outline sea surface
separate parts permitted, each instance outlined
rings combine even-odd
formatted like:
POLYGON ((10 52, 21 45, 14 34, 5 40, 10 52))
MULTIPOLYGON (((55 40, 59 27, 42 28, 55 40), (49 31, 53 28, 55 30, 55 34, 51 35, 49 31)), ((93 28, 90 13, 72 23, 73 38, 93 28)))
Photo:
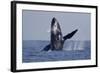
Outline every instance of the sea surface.
POLYGON ((89 41, 76 41, 70 40, 72 41, 67 41, 64 43, 63 50, 61 51, 50 51, 52 50, 46 51, 42 51, 43 48, 50 43, 49 41, 35 40, 23 40, 22 56, 22 62, 24 63, 37 62, 41 62, 56 61, 63 61, 67 60, 65 61, 70 60, 84 60, 91 59, 91 42, 89 41))

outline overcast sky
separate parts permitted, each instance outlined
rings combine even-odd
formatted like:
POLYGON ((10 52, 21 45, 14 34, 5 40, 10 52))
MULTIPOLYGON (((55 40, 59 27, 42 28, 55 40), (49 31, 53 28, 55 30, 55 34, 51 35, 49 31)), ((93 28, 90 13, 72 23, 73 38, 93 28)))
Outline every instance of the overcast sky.
POLYGON ((23 40, 50 40, 50 32, 47 32, 50 30, 51 22, 52 18, 54 17, 59 21, 60 25, 63 35, 63 36, 75 30, 76 29, 78 29, 78 32, 73 36, 74 37, 70 39, 73 40, 90 40, 90 27, 91 27, 90 23, 91 25, 90 21, 91 23, 90 18, 91 14, 87 13, 82 13, 68 12, 64 13, 66 12, 52 12, 40 11, 24 10, 23 11, 22 15, 23 17, 22 23, 23 25, 23 40))

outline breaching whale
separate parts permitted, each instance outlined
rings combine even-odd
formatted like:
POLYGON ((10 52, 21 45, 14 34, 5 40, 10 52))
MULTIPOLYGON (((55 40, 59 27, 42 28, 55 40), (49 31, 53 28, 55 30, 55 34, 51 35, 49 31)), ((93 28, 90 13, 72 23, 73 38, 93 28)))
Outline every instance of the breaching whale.
POLYGON ((56 18, 54 16, 51 22, 51 34, 50 38, 51 36, 50 43, 51 44, 49 44, 43 48, 43 51, 54 50, 63 50, 63 47, 65 40, 69 39, 79 30, 77 29, 75 30, 70 33, 66 34, 68 35, 63 36, 61 30, 60 25, 56 18))

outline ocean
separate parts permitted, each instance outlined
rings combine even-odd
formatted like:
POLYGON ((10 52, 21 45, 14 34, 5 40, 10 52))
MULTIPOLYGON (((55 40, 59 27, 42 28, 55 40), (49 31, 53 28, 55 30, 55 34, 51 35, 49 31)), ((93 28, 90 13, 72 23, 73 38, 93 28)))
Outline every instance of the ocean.
POLYGON ((84 60, 91 59, 91 41, 87 40, 88 41, 78 41, 70 40, 69 42, 69 40, 64 43, 63 50, 59 51, 50 51, 52 50, 46 51, 42 51, 43 48, 50 43, 49 41, 35 40, 23 40, 22 47, 23 45, 22 50, 22 61, 23 63, 38 62, 42 62, 57 61, 62 61, 77 60, 84 60))

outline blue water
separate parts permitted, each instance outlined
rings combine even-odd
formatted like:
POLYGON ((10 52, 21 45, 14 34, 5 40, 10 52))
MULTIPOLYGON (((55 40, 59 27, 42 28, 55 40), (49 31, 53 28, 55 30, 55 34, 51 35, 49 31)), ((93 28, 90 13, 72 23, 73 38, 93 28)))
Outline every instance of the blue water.
POLYGON ((22 59, 23 63, 36 62, 40 62, 55 61, 62 61, 67 60, 65 61, 70 60, 82 60, 91 59, 91 45, 90 41, 67 41, 64 43, 63 50, 61 51, 50 51, 46 52, 44 51, 40 51, 50 42, 48 41, 33 40, 26 40, 28 41, 24 40, 23 41, 23 46, 22 55, 22 59))

